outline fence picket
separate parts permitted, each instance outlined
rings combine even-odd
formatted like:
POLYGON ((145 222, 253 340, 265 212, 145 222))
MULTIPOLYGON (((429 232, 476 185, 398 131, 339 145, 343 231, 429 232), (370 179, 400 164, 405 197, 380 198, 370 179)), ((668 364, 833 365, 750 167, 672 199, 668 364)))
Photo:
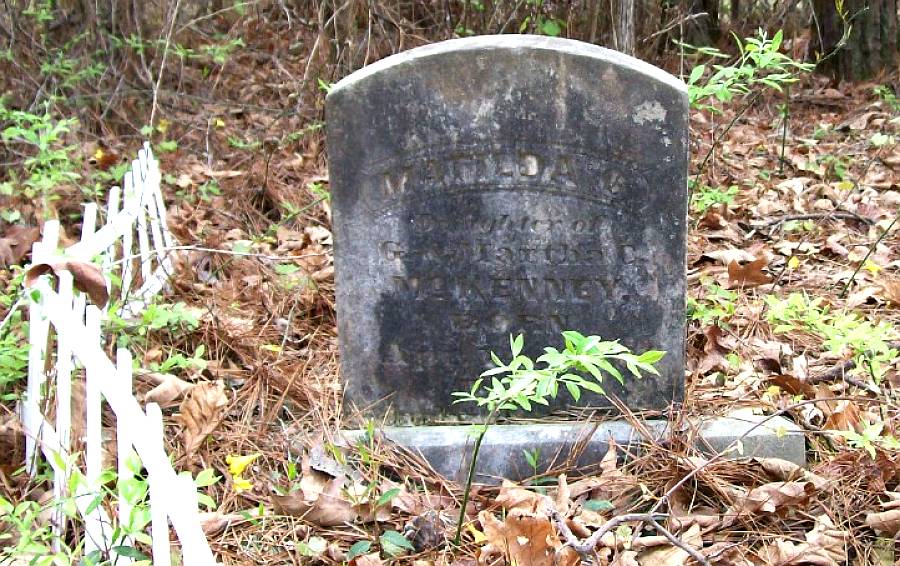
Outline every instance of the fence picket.
MULTIPOLYGON (((115 554, 113 547, 134 546, 135 540, 120 535, 114 540, 113 522, 96 502, 101 493, 103 441, 102 414, 104 401, 116 416, 117 470, 120 483, 134 479, 130 456, 136 453, 148 474, 153 563, 170 565, 169 523, 179 540, 184 564, 203 566, 216 564, 200 524, 196 488, 190 476, 177 476, 165 451, 162 412, 156 404, 148 405, 146 414, 133 396, 132 355, 126 348, 117 350, 115 364, 105 352, 101 323, 107 312, 87 303, 84 293, 74 294, 72 274, 63 270, 53 285, 48 277, 41 277, 29 295, 29 356, 28 383, 20 411, 26 430, 26 462, 28 471, 34 475, 40 452, 51 465, 54 475, 54 492, 60 505, 65 497, 74 497, 77 509, 84 519, 84 554, 99 551, 118 566, 133 564, 132 558, 115 554), (81 372, 75 372, 76 363, 84 368, 85 408, 84 439, 72 439, 72 379, 81 379, 81 372), (73 463, 72 441, 84 442, 84 481, 71 482, 74 493, 67 493, 73 463), (56 418, 52 424, 42 412, 50 394, 56 401, 56 418), (51 364, 55 371, 48 375, 51 364)), ((59 222, 45 221, 43 238, 32 249, 32 263, 57 262, 60 258, 90 262, 99 255, 111 291, 110 276, 121 262, 121 316, 139 316, 147 301, 164 286, 172 268, 172 249, 176 244, 167 227, 158 164, 146 143, 124 178, 122 191, 115 187, 110 191, 104 223, 98 227, 98 210, 96 204, 86 204, 80 241, 58 253, 59 222), (135 233, 137 241, 139 266, 134 266, 135 233), (135 292, 136 268, 141 275, 140 289, 135 292)), ((128 525, 133 509, 119 484, 117 512, 119 525, 128 525)), ((54 521, 55 532, 61 534, 65 524, 60 513, 54 521)))
MULTIPOLYGON (((101 492, 100 477, 102 466, 102 403, 99 380, 103 378, 94 371, 85 370, 85 479, 89 491, 99 496, 101 492)), ((102 519, 97 511, 85 517, 85 553, 89 554, 94 551, 103 549, 110 541, 103 538, 102 519)), ((89 340, 102 345, 101 326, 101 311, 95 306, 91 305, 86 308, 86 324, 89 340)))
MULTIPOLYGON (((165 491, 168 487, 150 476, 151 532, 154 564, 161 566, 171 566, 171 551, 169 539, 169 529, 165 501, 166 496, 165 491)), ((146 408, 147 416, 150 426, 148 433, 154 436, 161 444, 164 440, 164 427, 162 413, 157 403, 149 403, 146 408)))
MULTIPOLYGON (((130 294, 132 290, 133 278, 133 230, 128 229, 123 235, 122 240, 122 255, 121 296, 123 304, 127 305, 130 299, 130 294)), ((128 214, 134 210, 135 193, 132 181, 132 174, 126 173, 123 179, 122 210, 124 213, 128 214)))
MULTIPOLYGON (((56 419, 55 428, 62 452, 69 453, 71 449, 71 406, 73 365, 71 335, 58 329, 56 333, 57 350, 55 371, 56 385, 56 419)), ((54 471, 54 499, 58 505, 54 515, 54 532, 61 540, 65 525, 65 517, 62 506, 64 499, 67 495, 68 471, 65 467, 54 471)), ((72 273, 61 271, 58 275, 59 283, 59 296, 65 309, 70 310, 75 317, 82 318, 74 301, 72 273)))

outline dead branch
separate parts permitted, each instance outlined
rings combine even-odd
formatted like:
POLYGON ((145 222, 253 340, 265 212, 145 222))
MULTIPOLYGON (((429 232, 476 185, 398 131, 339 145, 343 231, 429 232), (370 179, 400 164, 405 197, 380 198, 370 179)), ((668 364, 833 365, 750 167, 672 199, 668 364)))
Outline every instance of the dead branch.
POLYGON ((824 219, 828 220, 835 219, 855 220, 868 225, 874 224, 873 220, 852 212, 839 210, 827 212, 785 215, 778 217, 763 224, 759 227, 766 227, 789 221, 811 220, 824 219))
POLYGON ((620 515, 612 518, 582 542, 573 533, 557 510, 551 505, 550 517, 565 540, 565 545, 574 549, 584 560, 588 560, 602 537, 624 523, 638 521, 644 523, 650 523, 661 534, 675 546, 685 551, 700 564, 709 566, 709 561, 700 553, 686 544, 659 523, 657 519, 666 518, 667 514, 655 513, 636 513, 620 515))
MULTIPOLYGON (((856 365, 856 359, 851 358, 819 375, 810 377, 807 382, 813 384, 840 378, 851 384, 877 394, 879 390, 859 380, 848 374, 856 365)), ((900 341, 892 341, 887 344, 889 349, 900 349, 900 341)))

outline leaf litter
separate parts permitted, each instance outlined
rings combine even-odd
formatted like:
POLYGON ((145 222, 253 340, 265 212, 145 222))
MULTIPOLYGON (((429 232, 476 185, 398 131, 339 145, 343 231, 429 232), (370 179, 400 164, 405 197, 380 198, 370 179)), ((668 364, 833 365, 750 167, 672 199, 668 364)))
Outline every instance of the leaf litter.
MULTIPOLYGON (((687 424, 637 450, 616 447, 583 478, 576 469, 559 470, 552 485, 507 484, 474 488, 461 547, 448 545, 462 498, 460 485, 435 473, 417 456, 380 438, 352 446, 327 436, 347 425, 341 418, 329 203, 309 186, 328 187, 319 136, 311 135, 276 145, 269 155, 236 150, 227 137, 298 132, 318 118, 314 103, 300 112, 268 79, 270 71, 239 52, 234 59, 247 74, 223 75, 220 89, 240 105, 239 110, 162 108, 183 150, 161 156, 163 169, 175 182, 164 187, 170 206, 169 224, 179 240, 197 245, 181 256, 169 300, 186 302, 199 313, 197 326, 150 332, 145 351, 194 352, 202 343, 207 349, 205 370, 138 373, 137 386, 143 400, 164 406, 168 447, 180 470, 213 469, 225 479, 201 490, 218 504, 202 521, 223 564, 293 564, 303 560, 363 566, 391 563, 455 566, 482 564, 577 564, 579 559, 551 517, 558 512, 575 538, 583 540, 618 516, 645 512, 665 498, 663 526, 681 542, 676 546, 645 520, 626 521, 599 539, 594 560, 605 565, 670 565, 694 563, 688 548, 715 564, 776 565, 872 563, 870 548, 900 532, 900 457, 886 438, 900 433, 896 401, 897 359, 888 359, 880 384, 852 359, 862 354, 851 336, 835 351, 798 314, 788 332, 776 332, 767 295, 783 301, 792 293, 823 300, 831 312, 851 311, 867 319, 897 324, 900 301, 900 237, 894 229, 876 245, 900 205, 897 145, 880 152, 868 142, 875 129, 896 133, 896 122, 868 83, 835 89, 810 79, 791 89, 791 120, 784 164, 780 162, 778 98, 756 105, 739 118, 701 178, 710 187, 738 186, 734 200, 691 215, 689 238, 689 297, 698 304, 688 328, 689 390, 680 418, 745 410, 758 414, 784 413, 807 432, 809 470, 769 458, 714 460, 693 448, 697 432, 687 424), (244 472, 253 488, 238 493, 229 482, 228 455, 261 454, 244 472), (273 116, 245 105, 264 103, 288 104, 273 116), (207 134, 207 115, 223 116, 224 127, 207 134), (881 437, 864 437, 874 423, 883 423, 881 437), (675 481, 689 474, 693 478, 667 497, 675 481), (397 532, 414 547, 390 546, 397 532), (214 180, 222 194, 200 194, 214 180), (300 541, 317 555, 303 555, 300 541)), ((0 262, 21 266, 38 232, 24 225, 0 238, 0 262)), ((105 303, 96 274, 83 266, 58 262, 34 268, 30 275, 67 270, 96 304, 105 303)), ((703 156, 710 146, 713 116, 695 112, 692 157, 703 156)), ((305 67, 288 46, 297 38, 260 36, 246 41, 295 59, 285 69, 305 67)), ((4 446, 19 446, 22 431, 5 423, 0 432, 4 446)), ((16 484, 4 470, 4 490, 25 496, 31 487, 16 484)), ((736 113, 728 107, 716 121, 726 124, 736 113)))

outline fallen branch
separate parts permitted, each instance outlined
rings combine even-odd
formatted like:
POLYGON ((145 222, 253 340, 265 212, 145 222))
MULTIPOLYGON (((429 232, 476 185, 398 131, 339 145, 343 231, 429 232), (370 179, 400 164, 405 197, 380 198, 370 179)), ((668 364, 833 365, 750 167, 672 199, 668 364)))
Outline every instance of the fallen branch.
MULTIPOLYGON (((813 384, 840 378, 851 384, 876 394, 881 392, 873 386, 855 378, 848 373, 851 370, 858 364, 855 358, 851 358, 819 375, 809 377, 807 382, 813 384)), ((887 344, 889 349, 900 349, 900 341, 892 341, 887 344)))
POLYGON ((812 220, 827 219, 825 220, 836 219, 856 220, 867 225, 873 225, 874 221, 868 218, 852 212, 838 210, 834 211, 816 213, 794 214, 781 216, 772 220, 759 225, 759 227, 769 227, 781 223, 791 221, 812 220))
POLYGON ((598 530, 582 541, 577 538, 568 526, 565 520, 556 509, 551 509, 550 517, 565 540, 565 545, 574 549, 584 560, 588 560, 603 536, 624 523, 636 521, 653 525, 655 529, 675 546, 685 551, 700 564, 710 566, 709 560, 699 552, 682 541, 656 520, 666 518, 667 514, 655 513, 635 513, 616 516, 604 523, 598 530))

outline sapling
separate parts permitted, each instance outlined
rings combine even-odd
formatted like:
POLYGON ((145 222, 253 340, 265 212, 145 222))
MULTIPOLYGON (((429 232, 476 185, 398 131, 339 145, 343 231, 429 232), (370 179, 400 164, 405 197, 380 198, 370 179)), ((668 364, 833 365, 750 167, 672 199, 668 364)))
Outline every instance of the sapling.
POLYGON ((510 336, 511 360, 506 364, 492 351, 491 357, 495 367, 487 370, 475 381, 468 392, 454 392, 455 403, 473 403, 486 410, 487 415, 482 423, 473 427, 475 445, 468 471, 461 510, 453 543, 458 544, 481 444, 489 426, 496 421, 500 413, 521 410, 531 412, 533 404, 549 406, 549 398, 556 398, 561 384, 576 402, 580 401, 582 389, 603 395, 607 394, 601 385, 605 373, 612 376, 624 385, 624 375, 613 362, 622 363, 631 375, 640 379, 643 372, 660 375, 654 366, 666 353, 652 349, 637 356, 617 341, 604 341, 598 336, 585 336, 575 331, 563 331, 565 346, 562 351, 546 346, 544 354, 534 360, 523 353, 524 335, 510 336))

